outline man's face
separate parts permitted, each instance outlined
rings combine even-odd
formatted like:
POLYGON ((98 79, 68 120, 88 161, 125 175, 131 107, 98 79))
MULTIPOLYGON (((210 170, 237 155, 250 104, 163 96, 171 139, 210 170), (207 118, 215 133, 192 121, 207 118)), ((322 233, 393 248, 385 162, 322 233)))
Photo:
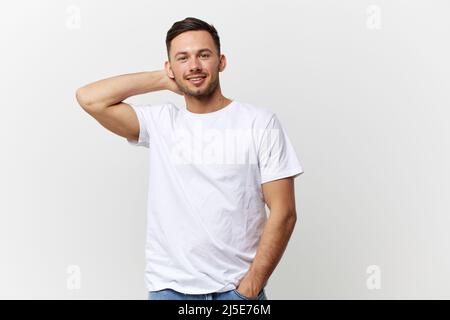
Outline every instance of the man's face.
POLYGON ((165 62, 167 67, 169 76, 172 76, 184 94, 200 98, 210 96, 215 90, 219 83, 219 77, 218 73, 222 71, 226 64, 225 56, 221 55, 220 60, 212 36, 206 31, 202 30, 185 32, 174 38, 171 43, 170 54, 170 63, 165 62))

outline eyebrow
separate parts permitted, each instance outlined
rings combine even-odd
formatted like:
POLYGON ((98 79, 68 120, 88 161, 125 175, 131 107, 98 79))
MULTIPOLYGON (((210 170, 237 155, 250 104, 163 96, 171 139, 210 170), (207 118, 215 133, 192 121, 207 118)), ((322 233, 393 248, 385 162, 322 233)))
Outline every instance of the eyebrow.
MULTIPOLYGON (((209 49, 207 48, 203 48, 199 50, 198 51, 198 52, 209 51, 210 53, 214 53, 209 49)), ((181 51, 183 52, 177 52, 175 55, 175 57, 181 54, 186 54, 189 52, 185 51, 181 51)))

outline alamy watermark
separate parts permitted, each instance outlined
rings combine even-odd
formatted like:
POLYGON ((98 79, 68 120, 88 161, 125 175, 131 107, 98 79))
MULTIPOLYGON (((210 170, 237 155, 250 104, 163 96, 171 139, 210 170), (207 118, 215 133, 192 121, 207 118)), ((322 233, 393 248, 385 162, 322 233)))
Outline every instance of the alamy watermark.
POLYGON ((366 272, 369 276, 366 281, 366 285, 369 290, 376 290, 381 289, 381 270, 379 266, 377 265, 371 265, 367 267, 366 272))
POLYGON ((370 30, 377 30, 381 29, 381 8, 377 5, 369 5, 366 9, 367 18, 366 21, 366 27, 370 30))
POLYGON ((172 138, 174 143, 171 149, 171 159, 174 164, 262 164, 263 166, 276 167, 280 160, 280 156, 283 146, 280 129, 263 130, 241 129, 204 129, 201 123, 194 125, 192 130, 184 129, 180 129, 174 130, 172 138))
POLYGON ((69 265, 66 270, 68 277, 66 281, 66 285, 68 290, 76 290, 81 289, 81 270, 79 266, 77 265, 69 265))
POLYGON ((66 8, 66 13, 69 15, 66 21, 66 26, 69 30, 80 29, 81 27, 81 15, 80 13, 81 11, 79 7, 74 5, 71 5, 66 8))

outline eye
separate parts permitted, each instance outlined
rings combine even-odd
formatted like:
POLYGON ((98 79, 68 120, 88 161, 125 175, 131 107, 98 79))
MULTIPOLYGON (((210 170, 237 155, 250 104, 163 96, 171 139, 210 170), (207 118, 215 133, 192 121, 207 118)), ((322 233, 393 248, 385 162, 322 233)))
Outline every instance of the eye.
POLYGON ((178 60, 182 60, 186 58, 185 56, 178 58, 178 60))
POLYGON ((200 56, 205 57, 209 57, 211 55, 207 54, 203 54, 200 56))

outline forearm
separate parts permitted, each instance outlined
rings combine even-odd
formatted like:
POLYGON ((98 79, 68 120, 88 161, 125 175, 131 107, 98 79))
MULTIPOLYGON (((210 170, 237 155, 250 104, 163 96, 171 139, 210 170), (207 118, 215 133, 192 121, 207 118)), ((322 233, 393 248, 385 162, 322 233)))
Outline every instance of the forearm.
POLYGON ((78 89, 76 95, 78 101, 81 105, 97 107, 99 108, 111 106, 120 102, 131 96, 166 89, 165 74, 163 70, 151 71, 134 73, 115 76, 94 82, 84 86, 78 89))
POLYGON ((270 215, 265 227, 254 259, 247 273, 244 277, 241 282, 244 282, 248 289, 252 291, 252 294, 257 294, 267 281, 282 257, 295 226, 296 220, 296 213, 293 214, 285 212, 277 212, 271 211, 270 215))

